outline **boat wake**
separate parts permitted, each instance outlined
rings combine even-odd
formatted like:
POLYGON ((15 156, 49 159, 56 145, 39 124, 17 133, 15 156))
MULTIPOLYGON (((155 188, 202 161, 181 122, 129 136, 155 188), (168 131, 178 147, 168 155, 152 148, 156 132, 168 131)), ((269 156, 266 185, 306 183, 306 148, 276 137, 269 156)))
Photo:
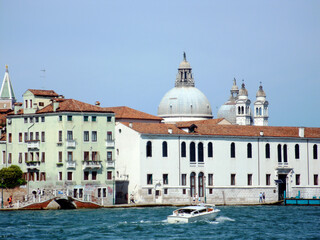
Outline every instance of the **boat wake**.
POLYGON ((230 221, 228 222, 233 222, 236 220, 228 217, 222 216, 220 216, 218 217, 213 221, 209 222, 212 224, 217 224, 226 222, 230 221))

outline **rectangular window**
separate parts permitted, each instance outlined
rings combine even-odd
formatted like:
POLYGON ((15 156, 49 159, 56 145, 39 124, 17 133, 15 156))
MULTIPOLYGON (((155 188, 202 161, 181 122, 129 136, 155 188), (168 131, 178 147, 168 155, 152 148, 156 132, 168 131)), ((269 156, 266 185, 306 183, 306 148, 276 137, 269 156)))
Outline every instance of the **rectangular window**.
POLYGON ((88 142, 89 140, 89 131, 84 131, 84 142, 88 142))
POLYGON ((62 119, 62 116, 60 114, 59 116, 59 120, 61 123, 62 119))
POLYGON ((40 181, 46 181, 46 173, 45 172, 41 172, 40 175, 40 181))
POLYGON ((237 174, 231 174, 231 185, 235 185, 236 183, 235 179, 236 175, 237 174))
POLYGON ((107 171, 107 180, 112 180, 112 171, 107 171))
POLYGON ((28 119, 26 118, 24 118, 24 123, 28 123, 28 119))
POLYGON ((20 151, 19 156, 19 161, 18 159, 19 163, 22 163, 22 153, 20 151))
POLYGON ((103 197, 106 197, 106 188, 101 189, 103 190, 103 197))
POLYGON ((19 136, 19 142, 22 142, 23 141, 22 137, 23 139, 22 134, 20 131, 19 136))
POLYGON ((67 121, 72 121, 72 115, 68 115, 67 117, 67 121))
POLYGON ((41 158, 41 162, 43 162, 44 164, 45 160, 45 152, 42 152, 41 158))
POLYGON ((36 162, 40 161, 39 156, 39 152, 36 152, 35 155, 35 161, 38 161, 36 162))
POLYGON ((41 122, 45 122, 45 117, 43 117, 45 116, 41 117, 41 122))
POLYGON ((35 122, 38 123, 39 121, 39 117, 35 117, 35 122))
POLYGON ((71 131, 67 131, 67 140, 73 140, 73 132, 71 131))
POLYGON ((213 189, 211 187, 209 190, 209 194, 213 194, 213 189))
POLYGON ((4 151, 2 152, 3 164, 7 163, 6 162, 6 152, 4 151))
POLYGON ((44 106, 44 102, 39 102, 39 106, 42 106, 40 107, 44 106))
POLYGON ((107 117, 107 122, 111 122, 112 121, 112 117, 110 116, 107 117))
POLYGON ((62 162, 62 155, 63 157, 62 151, 59 151, 58 154, 58 162, 62 162))
POLYGON ((296 174, 296 185, 300 185, 300 174, 296 174))
POLYGON ((97 140, 97 131, 92 131, 92 142, 96 142, 97 140))
POLYGON ((28 132, 25 132, 24 135, 24 141, 27 142, 28 140, 28 132))
POLYGON ((248 174, 247 177, 247 182, 248 186, 251 186, 252 184, 252 174, 248 174))
POLYGON ((89 153, 90 152, 86 151, 84 153, 84 161, 89 161, 89 153))
POLYGON ((39 140, 39 132, 36 132, 36 135, 35 138, 36 136, 35 140, 39 140))
POLYGON ((92 116, 92 122, 96 122, 96 116, 92 116))
POLYGON ((33 141, 34 140, 33 137, 33 132, 30 132, 29 137, 30 135, 30 140, 33 141))
POLYGON ((40 176, 39 172, 35 172, 36 176, 36 181, 39 181, 40 180, 40 176))
POLYGON ((8 142, 11 143, 12 143, 12 133, 8 133, 8 142))
POLYGON ((107 153, 107 161, 112 161, 112 153, 113 152, 109 151, 107 153))
POLYGON ((41 132, 41 142, 45 142, 45 132, 41 132))
POLYGON ((73 173, 71 172, 67 172, 67 179, 68 181, 72 181, 73 173))
POLYGON ((58 134, 58 142, 62 142, 62 131, 59 131, 58 134))
POLYGON ((186 177, 187 175, 186 174, 182 174, 181 177, 182 186, 186 186, 187 185, 186 181, 186 177))
POLYGON ((156 196, 160 196, 161 194, 160 190, 156 190, 155 194, 156 196))
POLYGON ((213 186, 213 174, 208 174, 208 184, 209 186, 213 186))
POLYGON ((25 162, 28 162, 28 152, 25 152, 25 162))
POLYGON ((97 180, 97 172, 96 171, 92 171, 92 180, 97 180))
POLYGON ((318 174, 314 174, 314 185, 318 185, 318 174))
POLYGON ((186 189, 183 189, 182 193, 183 191, 183 194, 186 194, 186 189))
POLYGON ((12 162, 12 153, 8 153, 8 164, 11 164, 12 162))
POLYGON ((32 101, 32 99, 28 100, 30 101, 30 108, 33 108, 32 101))
POLYGON ((101 188, 98 188, 97 197, 101 197, 101 188))
POLYGON ((67 152, 67 160, 69 161, 73 161, 73 152, 67 152))
POLYGON ((34 161, 34 153, 32 152, 31 151, 29 157, 30 155, 30 160, 31 162, 34 161))
POLYGON ((109 131, 107 133, 107 141, 112 141, 112 133, 113 132, 109 131))
POLYGON ((266 174, 266 185, 271 185, 271 181, 270 180, 271 178, 271 174, 266 174))
POLYGON ((168 184, 168 174, 163 174, 163 184, 166 185, 168 184))
POLYGON ((99 160, 98 157, 98 152, 96 151, 92 151, 92 160, 95 161, 99 160))
POLYGON ((164 190, 164 194, 167 195, 168 193, 168 189, 166 187, 164 190))
POLYGON ((88 171, 84 171, 84 180, 89 180, 89 172, 88 171))
POLYGON ((84 116, 83 119, 83 121, 88 122, 89 117, 88 116, 84 116))
POLYGON ((33 123, 33 117, 30 117, 29 120, 30 123, 33 123))
POLYGON ((58 176, 58 180, 61 181, 62 181, 62 172, 59 172, 58 176))
POLYGON ((152 175, 153 174, 147 174, 147 184, 153 184, 152 175))
POLYGON ((152 189, 148 189, 148 195, 151 195, 152 193, 152 189))

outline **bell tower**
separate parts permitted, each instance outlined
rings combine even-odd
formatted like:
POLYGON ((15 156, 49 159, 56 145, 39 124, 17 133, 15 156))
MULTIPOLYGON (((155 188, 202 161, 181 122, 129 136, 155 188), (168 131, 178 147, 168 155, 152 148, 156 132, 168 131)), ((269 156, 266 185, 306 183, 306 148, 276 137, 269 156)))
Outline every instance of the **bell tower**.
POLYGON ((7 64, 6 67, 5 74, 4 76, 0 92, 0 109, 13 109, 13 106, 16 101, 15 95, 13 89, 10 79, 8 68, 7 64))

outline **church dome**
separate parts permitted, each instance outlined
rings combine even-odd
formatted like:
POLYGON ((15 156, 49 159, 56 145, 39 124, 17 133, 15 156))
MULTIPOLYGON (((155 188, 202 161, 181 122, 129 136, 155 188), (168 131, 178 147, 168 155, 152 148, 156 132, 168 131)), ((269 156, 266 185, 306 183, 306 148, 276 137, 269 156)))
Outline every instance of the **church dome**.
POLYGON ((246 84, 242 83, 242 86, 240 90, 239 91, 239 96, 248 96, 248 92, 246 88, 245 89, 245 85, 246 84))
POLYGON ((235 102, 228 102, 224 104, 219 108, 217 115, 217 118, 223 118, 227 120, 232 124, 236 124, 236 109, 235 102))
POLYGON ((190 64, 186 60, 186 56, 184 52, 184 60, 179 64, 178 72, 175 83, 175 87, 166 93, 162 99, 159 105, 158 110, 158 116, 164 118, 164 122, 168 122, 187 121, 196 120, 209 119, 213 117, 210 103, 207 98, 200 90, 195 87, 192 71, 190 64))
POLYGON ((266 97, 266 95, 261 85, 260 84, 259 89, 256 94, 256 97, 266 97))

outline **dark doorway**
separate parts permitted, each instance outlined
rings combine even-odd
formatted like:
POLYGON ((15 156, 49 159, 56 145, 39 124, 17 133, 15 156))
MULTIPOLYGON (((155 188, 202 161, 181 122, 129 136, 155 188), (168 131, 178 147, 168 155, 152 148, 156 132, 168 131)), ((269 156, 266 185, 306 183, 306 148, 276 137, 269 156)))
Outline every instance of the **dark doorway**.
POLYGON ((284 191, 286 191, 286 180, 287 174, 279 174, 278 177, 278 182, 277 180, 278 186, 278 200, 280 201, 284 199, 284 191))
POLYGON ((115 204, 127 204, 128 202, 128 197, 129 199, 128 192, 128 186, 129 182, 124 180, 117 180, 115 183, 115 189, 116 195, 115 204))

